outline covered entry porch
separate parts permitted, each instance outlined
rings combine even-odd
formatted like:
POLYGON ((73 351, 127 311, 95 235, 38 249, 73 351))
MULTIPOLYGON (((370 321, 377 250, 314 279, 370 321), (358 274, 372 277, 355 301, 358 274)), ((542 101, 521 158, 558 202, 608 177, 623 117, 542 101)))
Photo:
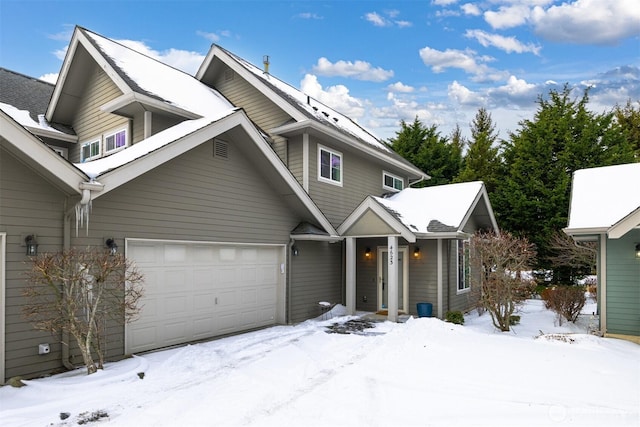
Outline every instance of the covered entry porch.
POLYGON ((448 310, 458 310, 465 311, 474 306, 476 295, 471 291, 469 259, 469 240, 472 234, 479 229, 498 229, 482 182, 475 182, 417 189, 406 189, 387 198, 370 196, 359 205, 337 230, 345 240, 345 301, 348 314, 355 314, 357 310, 385 312, 389 321, 397 322, 401 314, 417 314, 416 303, 425 302, 432 304, 434 317, 443 318, 448 310))

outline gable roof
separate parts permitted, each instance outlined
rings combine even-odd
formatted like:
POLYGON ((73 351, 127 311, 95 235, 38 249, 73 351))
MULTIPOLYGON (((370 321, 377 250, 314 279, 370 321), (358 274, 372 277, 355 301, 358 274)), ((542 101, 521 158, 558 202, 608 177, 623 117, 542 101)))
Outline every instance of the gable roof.
POLYGON ((143 104, 147 110, 165 113, 186 119, 194 119, 218 114, 222 110, 231 110, 235 108, 220 94, 187 74, 114 41, 80 27, 76 27, 46 114, 47 119, 68 122, 76 102, 77 97, 81 95, 87 77, 86 70, 93 60, 105 72, 123 94, 101 107, 104 111, 130 115, 129 109, 136 104, 143 104))
POLYGON ((270 130, 275 134, 286 136, 307 131, 323 134, 367 153, 372 156, 381 158, 406 171, 416 177, 415 181, 430 178, 426 174, 395 152, 386 144, 351 119, 259 68, 247 61, 217 45, 213 44, 195 77, 208 83, 214 73, 215 59, 220 60, 261 92, 282 109, 292 118, 291 122, 270 130))
POLYGON ((640 163, 618 165, 578 170, 573 175, 568 225, 564 230, 567 234, 578 235, 608 233, 610 238, 619 238, 635 227, 640 226, 640 192, 637 188, 637 183, 640 183, 640 163))
POLYGON ((410 242, 414 242, 416 238, 424 239, 446 237, 464 237, 470 233, 466 228, 471 217, 474 216, 474 227, 489 228, 497 232, 498 228, 483 181, 472 182, 418 188, 407 188, 386 198, 370 196, 348 217, 338 229, 341 234, 375 235, 380 228, 380 223, 372 227, 371 233, 367 233, 366 228, 357 225, 363 217, 371 224, 375 224, 371 212, 390 228, 410 242))

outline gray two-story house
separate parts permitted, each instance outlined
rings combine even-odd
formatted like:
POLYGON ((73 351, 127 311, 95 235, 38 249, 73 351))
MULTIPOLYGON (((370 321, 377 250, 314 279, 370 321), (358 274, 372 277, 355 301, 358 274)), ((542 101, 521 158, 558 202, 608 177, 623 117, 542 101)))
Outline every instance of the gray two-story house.
POLYGON ((498 229, 482 182, 416 189, 409 186, 429 177, 355 122, 215 44, 195 76, 188 75, 86 29, 76 27, 56 86, 6 70, 0 70, 0 305, 0 381, 18 375, 40 375, 79 363, 78 354, 65 336, 52 336, 35 330, 21 315, 29 248, 39 253, 88 246, 123 251, 145 275, 144 307, 137 322, 108 329, 107 357, 111 358, 277 324, 293 323, 319 316, 319 301, 344 304, 349 314, 358 311, 385 312, 392 321, 401 313, 414 314, 417 301, 433 303, 435 315, 443 318, 445 311, 471 306, 467 238, 478 229, 498 229), (50 343, 51 352, 39 355, 40 343, 50 343))

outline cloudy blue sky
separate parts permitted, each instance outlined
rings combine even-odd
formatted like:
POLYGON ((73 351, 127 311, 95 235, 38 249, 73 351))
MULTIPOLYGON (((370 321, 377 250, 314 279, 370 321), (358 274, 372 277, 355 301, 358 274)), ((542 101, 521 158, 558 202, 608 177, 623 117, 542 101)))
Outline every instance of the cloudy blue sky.
POLYGON ((436 124, 444 136, 457 124, 468 134, 469 124, 480 106, 488 109, 502 137, 516 129, 520 120, 533 118, 537 97, 569 83, 578 97, 590 85, 590 108, 600 112, 631 100, 640 102, 640 7, 637 0, 514 0, 336 1, 332 0, 288 1, 194 1, 144 0, 132 1, 68 1, 0 0, 0 67, 54 82, 75 24, 135 48, 166 63, 194 74, 213 42, 260 66, 264 55, 270 55, 270 73, 354 119, 381 138, 394 137, 401 119, 411 122, 416 116, 427 125, 436 124))

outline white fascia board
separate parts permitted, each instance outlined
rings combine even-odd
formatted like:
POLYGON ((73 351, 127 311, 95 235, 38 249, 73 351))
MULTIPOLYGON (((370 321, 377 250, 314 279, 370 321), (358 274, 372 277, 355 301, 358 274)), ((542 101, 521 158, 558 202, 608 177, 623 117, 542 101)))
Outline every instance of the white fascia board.
POLYGON ((477 205, 481 199, 485 202, 492 226, 495 233, 499 234, 499 230, 489 198, 484 184, 483 182, 481 187, 469 208, 462 221, 458 228, 463 229, 470 218, 477 205))
POLYGON ((450 239, 458 239, 465 240, 471 238, 472 234, 460 231, 453 232, 439 232, 417 233, 416 235, 418 239, 423 240, 450 239))
POLYGON ((306 119, 306 116, 288 102, 284 101, 280 95, 276 93, 256 75, 237 62, 235 58, 230 57, 226 52, 214 45, 203 62, 196 74, 196 79, 201 80, 213 59, 217 57, 235 72, 257 89, 270 100, 298 122, 306 119))
POLYGON ((67 142, 76 143, 78 142, 78 137, 74 135, 71 135, 56 131, 49 130, 36 127, 26 126, 26 129, 35 135, 67 142))
POLYGON ((100 108, 100 110, 109 113, 113 113, 119 109, 136 102, 176 115, 192 120, 202 118, 202 116, 185 109, 170 104, 137 92, 128 92, 104 104, 100 108))
POLYGON ((640 206, 635 210, 616 223, 608 230, 608 237, 612 239, 617 239, 623 236, 633 229, 640 226, 640 206))
MULTIPOLYGON (((370 196, 368 196, 345 220, 338 228, 338 233, 344 237, 344 235, 367 211, 371 210, 400 236, 412 244, 416 241, 416 235, 386 209, 370 196)), ((349 237, 381 237, 377 235, 364 235, 362 236, 346 236, 349 237)))
POLYGON ((250 136, 256 145, 278 171, 318 222, 331 237, 339 238, 335 230, 299 184, 277 155, 251 123, 242 109, 237 111, 225 117, 156 150, 97 177, 100 183, 104 185, 104 190, 95 195, 94 199, 103 195, 140 176, 158 166, 165 163, 203 143, 212 139, 237 126, 241 126, 250 136))
POLYGON ((122 93, 130 93, 132 90, 111 66, 104 57, 87 38, 85 34, 77 26, 75 29, 60 73, 45 117, 50 121, 59 100, 61 93, 75 54, 80 43, 83 46, 101 69, 103 70, 116 85, 122 93))
POLYGON ((2 137, 7 140, 14 150, 20 152, 25 156, 32 159, 41 169, 46 170, 57 178, 61 182, 77 193, 81 193, 79 186, 82 182, 88 181, 89 178, 81 171, 61 157, 45 144, 16 122, 4 112, 0 110, 0 129, 2 129, 2 137))
POLYGON ((318 131, 340 141, 345 144, 364 152, 374 157, 381 158, 390 164, 405 171, 418 176, 422 179, 430 179, 430 177, 414 166, 406 164, 386 154, 382 151, 377 150, 365 142, 353 139, 335 129, 316 121, 309 119, 305 117, 303 121, 299 121, 295 123, 284 125, 270 130, 273 134, 278 134, 290 132, 301 131, 306 128, 310 128, 318 131))
POLYGON ((603 234, 608 232, 609 228, 605 227, 598 227, 576 228, 571 228, 567 227, 561 230, 571 237, 577 238, 575 236, 588 235, 596 235, 603 234))
POLYGON ((305 234, 291 234, 290 239, 297 241, 324 241, 332 243, 338 242, 344 240, 344 237, 338 236, 337 235, 333 236, 327 235, 328 236, 323 235, 305 234))

